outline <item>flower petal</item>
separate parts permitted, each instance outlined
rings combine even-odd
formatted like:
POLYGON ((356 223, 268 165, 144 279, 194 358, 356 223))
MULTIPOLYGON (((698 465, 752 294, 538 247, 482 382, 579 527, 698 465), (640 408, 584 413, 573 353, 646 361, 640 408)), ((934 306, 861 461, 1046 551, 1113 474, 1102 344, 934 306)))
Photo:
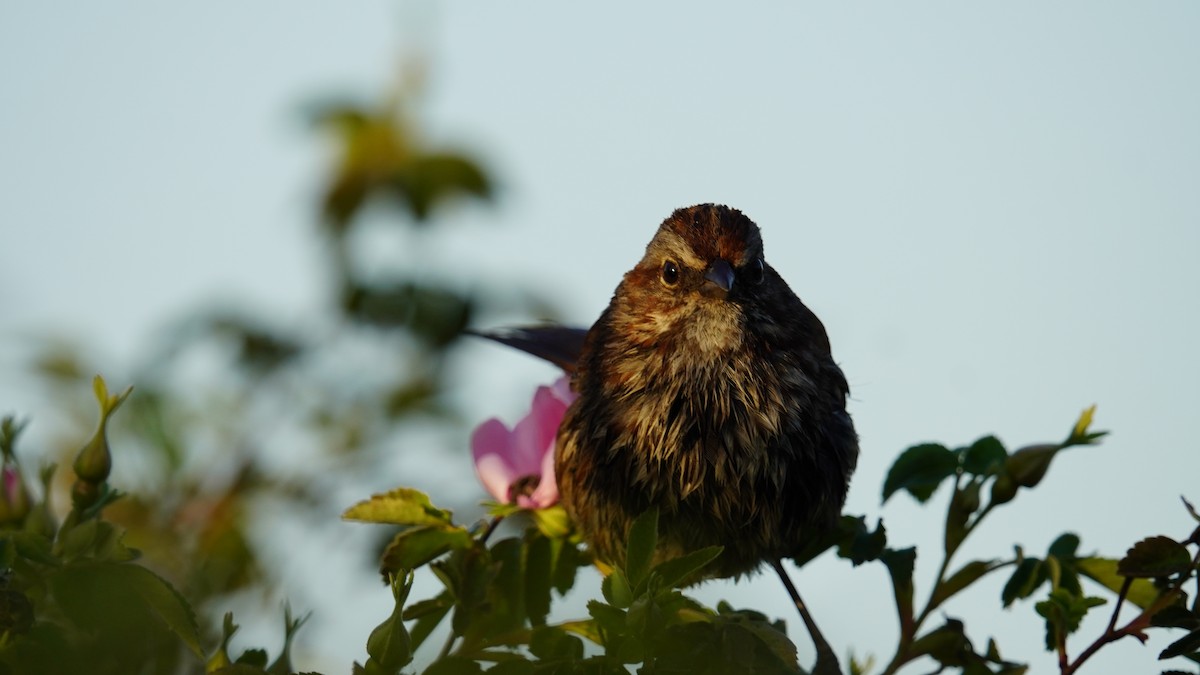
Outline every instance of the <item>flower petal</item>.
POLYGON ((511 460, 513 435, 500 420, 493 418, 481 424, 472 434, 471 445, 477 475, 488 492, 499 501, 507 503, 509 499, 509 489, 514 480, 522 475, 515 468, 511 460))

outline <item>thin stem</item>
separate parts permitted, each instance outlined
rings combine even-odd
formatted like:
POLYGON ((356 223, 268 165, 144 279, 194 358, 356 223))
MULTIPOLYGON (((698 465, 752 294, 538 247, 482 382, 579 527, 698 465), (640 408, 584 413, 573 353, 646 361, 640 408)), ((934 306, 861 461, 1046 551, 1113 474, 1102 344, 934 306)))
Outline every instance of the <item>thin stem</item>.
POLYGON ((1133 582, 1133 577, 1126 577, 1121 588, 1111 617, 1105 632, 1110 634, 1114 630, 1118 620, 1120 611, 1133 582))
MULTIPOLYGON (((964 529, 964 533, 957 546, 946 552, 940 565, 928 598, 922 610, 913 622, 907 635, 902 625, 900 639, 895 656, 881 675, 892 675, 902 666, 911 660, 907 652, 923 623, 937 606, 934 601, 945 580, 953 556, 980 523, 997 504, 989 502, 964 529)), ((955 487, 956 492, 960 487, 960 481, 956 478, 955 487)))
POLYGON ((817 654, 817 658, 812 675, 820 675, 824 673, 836 674, 840 672, 840 666, 836 655, 818 627, 779 559, 775 559, 771 562, 794 603, 813 641, 817 654))

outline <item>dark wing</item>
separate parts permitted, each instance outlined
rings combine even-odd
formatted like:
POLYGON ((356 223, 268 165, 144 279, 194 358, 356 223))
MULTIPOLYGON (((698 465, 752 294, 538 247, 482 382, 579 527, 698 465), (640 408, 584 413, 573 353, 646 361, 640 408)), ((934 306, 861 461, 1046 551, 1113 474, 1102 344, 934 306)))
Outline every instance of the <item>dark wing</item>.
POLYGON ((574 374, 588 330, 579 328, 556 326, 539 326, 535 327, 500 329, 493 331, 467 331, 470 333, 520 350, 548 361, 561 368, 568 374, 574 374))

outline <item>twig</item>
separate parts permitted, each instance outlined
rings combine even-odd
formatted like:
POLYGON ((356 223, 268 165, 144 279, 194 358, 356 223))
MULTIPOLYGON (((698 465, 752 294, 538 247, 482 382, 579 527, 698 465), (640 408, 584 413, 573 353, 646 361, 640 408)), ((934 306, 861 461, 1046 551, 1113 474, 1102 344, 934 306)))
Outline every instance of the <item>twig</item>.
POLYGON ((836 675, 840 673, 840 666, 836 655, 818 627, 779 559, 774 559, 772 564, 793 601, 813 641, 817 656, 812 675, 836 675))

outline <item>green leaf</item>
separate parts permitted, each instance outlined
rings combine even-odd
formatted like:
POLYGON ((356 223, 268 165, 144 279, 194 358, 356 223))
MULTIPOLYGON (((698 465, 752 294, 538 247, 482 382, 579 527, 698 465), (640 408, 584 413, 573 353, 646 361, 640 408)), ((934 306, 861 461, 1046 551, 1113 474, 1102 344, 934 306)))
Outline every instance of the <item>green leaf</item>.
MULTIPOLYGON (((432 600, 422 601, 427 602, 444 598, 444 601, 436 605, 427 605, 428 609, 420 612, 419 617, 412 617, 417 619, 410 631, 411 648, 414 652, 418 649, 454 606, 453 599, 448 592, 444 592, 432 600)), ((409 609, 415 609, 421 602, 413 604, 409 609)))
POLYGON ((1167 536, 1157 536, 1144 539, 1135 544, 1118 564, 1117 572, 1122 576, 1140 578, 1159 578, 1187 572, 1192 568, 1192 559, 1186 547, 1167 536))
POLYGON ((553 542, 531 528, 524 538, 525 572, 524 584, 525 592, 524 602, 528 619, 533 626, 543 625, 551 607, 551 593, 555 547, 563 545, 561 541, 553 542))
POLYGON ((898 490, 905 489, 919 502, 926 502, 942 481, 956 473, 959 465, 958 455, 940 444, 928 443, 910 447, 904 451, 892 466, 885 480, 882 497, 884 502, 898 490))
POLYGON ((687 581, 695 581, 695 575, 720 555, 723 550, 722 546, 710 546, 664 562, 657 565, 651 570, 650 577, 657 577, 664 588, 673 588, 687 581))
POLYGON ((937 661, 945 667, 962 667, 967 661, 965 654, 971 653, 971 646, 964 633, 962 622, 956 619, 947 619, 943 625, 917 638, 909 647, 908 654, 912 656, 928 655, 937 661))
POLYGON ((381 570, 386 573, 398 574, 421 567, 448 551, 466 548, 473 544, 473 539, 465 529, 457 526, 433 525, 410 528, 398 533, 386 547, 381 560, 381 570))
MULTIPOLYGON (((1078 571, 1094 581, 1104 586, 1114 593, 1119 593, 1125 582, 1126 577, 1121 576, 1118 572, 1118 562, 1113 559, 1094 557, 1077 559, 1075 566, 1078 571)), ((1135 578, 1131 584, 1126 595, 1126 600, 1142 609, 1147 609, 1155 602, 1160 594, 1151 581, 1143 578, 1135 578)))
POLYGON ((856 527, 838 543, 838 556, 851 561, 854 566, 877 559, 883 554, 887 544, 886 530, 880 519, 874 531, 868 531, 862 522, 860 527, 856 527))
POLYGON ((56 570, 50 579, 52 591, 65 612, 77 623, 101 634, 110 630, 137 630, 139 626, 158 625, 176 635, 190 651, 203 661, 204 657, 194 612, 188 603, 170 584, 147 569, 138 565, 106 562, 73 565, 56 570))
POLYGON ((530 652, 535 656, 544 660, 558 659, 579 660, 583 658, 584 651, 582 641, 578 638, 557 627, 540 627, 534 630, 529 645, 530 652))
POLYGON ((370 499, 359 503, 345 511, 342 517, 346 520, 411 526, 432 525, 452 525, 451 512, 433 506, 428 496, 417 490, 409 488, 398 488, 386 493, 373 495, 370 499))
POLYGON ((885 550, 880 559, 887 568, 892 582, 895 603, 902 631, 912 630, 914 624, 913 607, 913 584, 912 579, 917 550, 913 547, 899 550, 891 549, 885 550))
POLYGON ((641 585, 650 570, 658 539, 658 512, 657 508, 651 508, 637 517, 630 526, 628 534, 627 556, 625 569, 631 586, 636 587, 641 585))
POLYGON ((618 635, 623 632, 626 624, 626 612, 615 607, 592 599, 587 604, 587 610, 602 634, 618 635))
POLYGON ((602 593, 606 600, 615 607, 622 609, 627 609, 633 601, 634 597, 629 581, 620 568, 616 568, 602 580, 602 593))
POLYGON ((1168 627, 1185 629, 1190 631, 1200 629, 1200 616, 1195 612, 1180 605, 1171 605, 1160 610, 1151 617, 1151 625, 1158 627, 1168 627))
POLYGON ((1159 658, 1160 660, 1193 653, 1200 651, 1200 630, 1194 630, 1171 644, 1160 653, 1159 658))
POLYGON ((1009 607, 1015 600, 1029 597, 1047 579, 1047 572, 1044 567, 1042 560, 1035 558, 1026 558, 1019 563, 1003 589, 1001 598, 1004 607, 1009 607))
POLYGON ((1094 597, 1083 597, 1075 595, 1062 588, 1052 590, 1047 600, 1039 602, 1035 605, 1035 610, 1046 619, 1046 646, 1048 650, 1055 650, 1057 646, 1065 642, 1066 636, 1078 629, 1083 618, 1089 609, 1104 604, 1105 600, 1094 597))
POLYGON ((1067 532, 1061 535, 1052 543, 1048 550, 1048 554, 1062 560, 1074 560, 1081 539, 1076 534, 1067 532))
POLYGON ((989 435, 977 440, 963 452, 962 467, 964 471, 980 476, 988 476, 995 475, 1003 466, 1008 454, 1002 443, 994 436, 989 435))
POLYGON ((946 579, 935 589, 930 602, 930 609, 935 608, 951 597, 992 571, 1004 565, 994 560, 981 561, 975 560, 964 565, 946 579))

